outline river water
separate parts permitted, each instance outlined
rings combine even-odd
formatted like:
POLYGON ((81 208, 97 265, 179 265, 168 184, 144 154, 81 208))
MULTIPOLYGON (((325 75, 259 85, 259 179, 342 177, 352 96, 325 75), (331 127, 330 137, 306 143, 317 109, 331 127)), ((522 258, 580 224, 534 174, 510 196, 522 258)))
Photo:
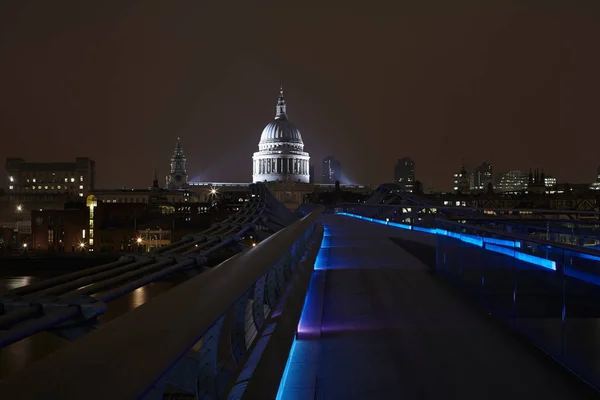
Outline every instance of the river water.
MULTIPOLYGON (((0 380, 5 378, 24 368, 28 365, 69 343, 69 341, 49 332, 40 332, 0 350, 0 380)), ((107 311, 99 319, 99 326, 126 313, 143 304, 184 281, 189 278, 183 273, 172 275, 168 280, 153 283, 140 288, 109 303, 107 311)), ((56 270, 44 268, 34 270, 18 268, 7 268, 3 265, 0 275, 0 295, 10 290, 72 271, 56 270)), ((93 266, 83 264, 83 268, 93 266)))

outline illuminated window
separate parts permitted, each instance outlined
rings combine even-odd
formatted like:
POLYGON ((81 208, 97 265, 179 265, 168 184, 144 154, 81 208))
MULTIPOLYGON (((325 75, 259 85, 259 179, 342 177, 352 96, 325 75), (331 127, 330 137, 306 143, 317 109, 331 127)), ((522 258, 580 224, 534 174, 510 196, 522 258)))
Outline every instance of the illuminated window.
POLYGON ((30 179, 27 179, 26 182, 29 183, 30 181, 30 179))
POLYGON ((67 182, 68 182, 68 178, 64 178, 64 181, 67 182))
POLYGON ((36 181, 36 180, 34 177, 32 181, 34 184, 36 181))
POLYGON ((8 187, 10 188, 8 189, 13 190, 13 186, 12 185, 8 187))
POLYGON ((43 188, 47 190, 48 188, 48 186, 46 186, 43 188))
POLYGON ((9 177, 10 182, 14 182, 14 177, 12 176, 9 177))
POLYGON ((59 186, 56 187, 60 190, 61 188, 60 184, 59 186))
POLYGON ((83 190, 83 185, 80 185, 79 188, 81 190, 83 190))
POLYGON ((84 181, 84 177, 82 176, 80 176, 80 182, 83 182, 84 181))
POLYGON ((79 193, 79 197, 83 197, 83 193, 79 193))
POLYGON ((71 178, 71 182, 74 182, 75 180, 72 176, 71 178))

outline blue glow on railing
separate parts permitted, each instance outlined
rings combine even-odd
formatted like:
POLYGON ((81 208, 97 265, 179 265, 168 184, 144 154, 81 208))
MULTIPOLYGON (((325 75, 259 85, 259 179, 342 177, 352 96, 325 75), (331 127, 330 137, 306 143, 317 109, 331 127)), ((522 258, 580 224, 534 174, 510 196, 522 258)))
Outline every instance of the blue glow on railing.
MULTIPOLYGON (((451 237, 462 241, 466 243, 470 244, 513 257, 522 261, 541 266, 552 270, 556 270, 556 264, 554 261, 531 255, 514 250, 514 248, 521 248, 521 243, 518 241, 507 240, 459 233, 438 228, 434 229, 412 226, 409 225, 363 217, 359 215, 348 213, 336 213, 338 214, 388 225, 404 229, 419 231, 434 234, 451 237)), ((582 254, 578 254, 578 256, 587 256, 582 258, 596 259, 600 260, 600 257, 589 256, 582 254)))
POLYGON ((294 337, 293 341, 283 374, 280 383, 276 398, 276 400, 283 400, 284 396, 284 389, 289 376, 291 363, 292 363, 292 359, 296 356, 296 338, 294 337))
POLYGON ((397 223, 395 222, 388 222, 387 225, 400 228, 403 229, 411 230, 412 228, 410 225, 397 223))
POLYGON ((518 241, 507 240, 488 237, 483 237, 483 241, 486 243, 494 244, 507 247, 520 248, 522 244, 518 241))
POLYGON ((325 268, 320 268, 320 270, 313 271, 307 292, 305 297, 305 301, 297 328, 297 332, 296 336, 298 340, 307 338, 320 336, 321 320, 315 321, 314 317, 319 315, 317 313, 317 306, 322 303, 322 296, 320 296, 324 284, 325 272, 325 268))
POLYGON ((328 257, 326 253, 325 254, 326 249, 321 249, 318 254, 315 261, 314 270, 320 270, 327 269, 328 263, 328 257))
POLYGON ((510 256, 519 260, 540 266, 552 270, 556 271, 556 265, 555 261, 546 259, 528 254, 517 251, 513 249, 508 248, 492 244, 486 244, 485 249, 498 253, 510 256))
POLYGON ((304 303, 294 338, 280 383, 277 394, 276 400, 283 400, 291 397, 286 395, 286 383, 292 374, 294 380, 297 380, 297 374, 305 372, 296 368, 292 368, 292 364, 296 362, 296 358, 306 356, 306 349, 303 349, 303 345, 316 337, 320 336, 321 322, 321 318, 317 321, 311 321, 315 307, 319 302, 318 293, 314 293, 313 290, 321 290, 324 296, 324 281, 321 279, 321 287, 315 288, 315 281, 319 278, 324 279, 326 272, 321 270, 327 269, 328 261, 328 247, 323 247, 332 240, 323 237, 319 251, 313 267, 313 271, 307 291, 305 296, 304 303), (299 341, 301 346, 296 346, 299 341))
POLYGON ((417 231, 421 231, 422 232, 434 234, 436 233, 436 229, 420 227, 414 225, 413 230, 417 231))
POLYGON ((461 241, 478 246, 479 247, 483 247, 483 241, 481 237, 474 237, 470 235, 461 235, 460 238, 461 241))
POLYGON ((597 286, 600 286, 600 277, 587 272, 576 270, 569 267, 565 267, 564 270, 565 275, 597 286))
POLYGON ((580 258, 595 261, 600 261, 600 257, 583 253, 577 253, 575 256, 580 258))

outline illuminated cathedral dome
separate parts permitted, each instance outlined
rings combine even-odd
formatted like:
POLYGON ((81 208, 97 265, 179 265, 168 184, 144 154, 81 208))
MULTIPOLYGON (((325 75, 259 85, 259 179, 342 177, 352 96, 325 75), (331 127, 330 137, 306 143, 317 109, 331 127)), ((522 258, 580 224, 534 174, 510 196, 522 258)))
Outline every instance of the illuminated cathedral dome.
POLYGON ((303 151, 304 145, 300 132, 287 118, 287 108, 283 94, 283 89, 281 88, 277 104, 275 118, 263 130, 259 144, 259 151, 253 154, 253 182, 274 181, 289 181, 309 183, 309 154, 303 151))

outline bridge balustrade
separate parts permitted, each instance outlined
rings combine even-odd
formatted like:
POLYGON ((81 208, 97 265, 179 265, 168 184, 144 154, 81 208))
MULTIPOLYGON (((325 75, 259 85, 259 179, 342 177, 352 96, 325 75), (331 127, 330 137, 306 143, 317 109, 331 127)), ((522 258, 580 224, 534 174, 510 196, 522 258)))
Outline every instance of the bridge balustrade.
MULTIPOLYGON (((600 252, 514 235, 498 233, 491 235, 489 230, 461 226, 461 233, 473 240, 461 240, 449 235, 437 235, 436 260, 436 270, 462 289, 468 292, 490 313, 508 324, 557 360, 597 387, 600 387, 600 316, 600 252)), ((457 230, 458 225, 438 220, 438 229, 457 230)))
POLYGON ((286 285, 305 254, 310 241, 315 242, 315 235, 322 235, 322 229, 315 230, 321 209, 317 209, 266 239, 254 247, 193 278, 56 352, 0 383, 0 393, 8 398, 13 398, 108 399, 159 398, 182 395, 205 399, 221 399, 232 387, 232 380, 242 369, 246 375, 251 375, 252 364, 247 369, 245 363, 265 328, 265 322, 276 308, 286 285))
POLYGON ((336 212, 376 223, 392 226, 414 232, 412 241, 426 243, 418 236, 426 234, 434 236, 434 245, 428 250, 433 256, 427 260, 435 260, 431 268, 474 299, 487 311, 519 332, 541 349, 596 387, 600 387, 600 252, 589 248, 568 245, 468 224, 440 219, 435 219, 435 226, 399 223, 389 217, 378 219, 372 218, 374 206, 366 207, 343 205, 336 212))

